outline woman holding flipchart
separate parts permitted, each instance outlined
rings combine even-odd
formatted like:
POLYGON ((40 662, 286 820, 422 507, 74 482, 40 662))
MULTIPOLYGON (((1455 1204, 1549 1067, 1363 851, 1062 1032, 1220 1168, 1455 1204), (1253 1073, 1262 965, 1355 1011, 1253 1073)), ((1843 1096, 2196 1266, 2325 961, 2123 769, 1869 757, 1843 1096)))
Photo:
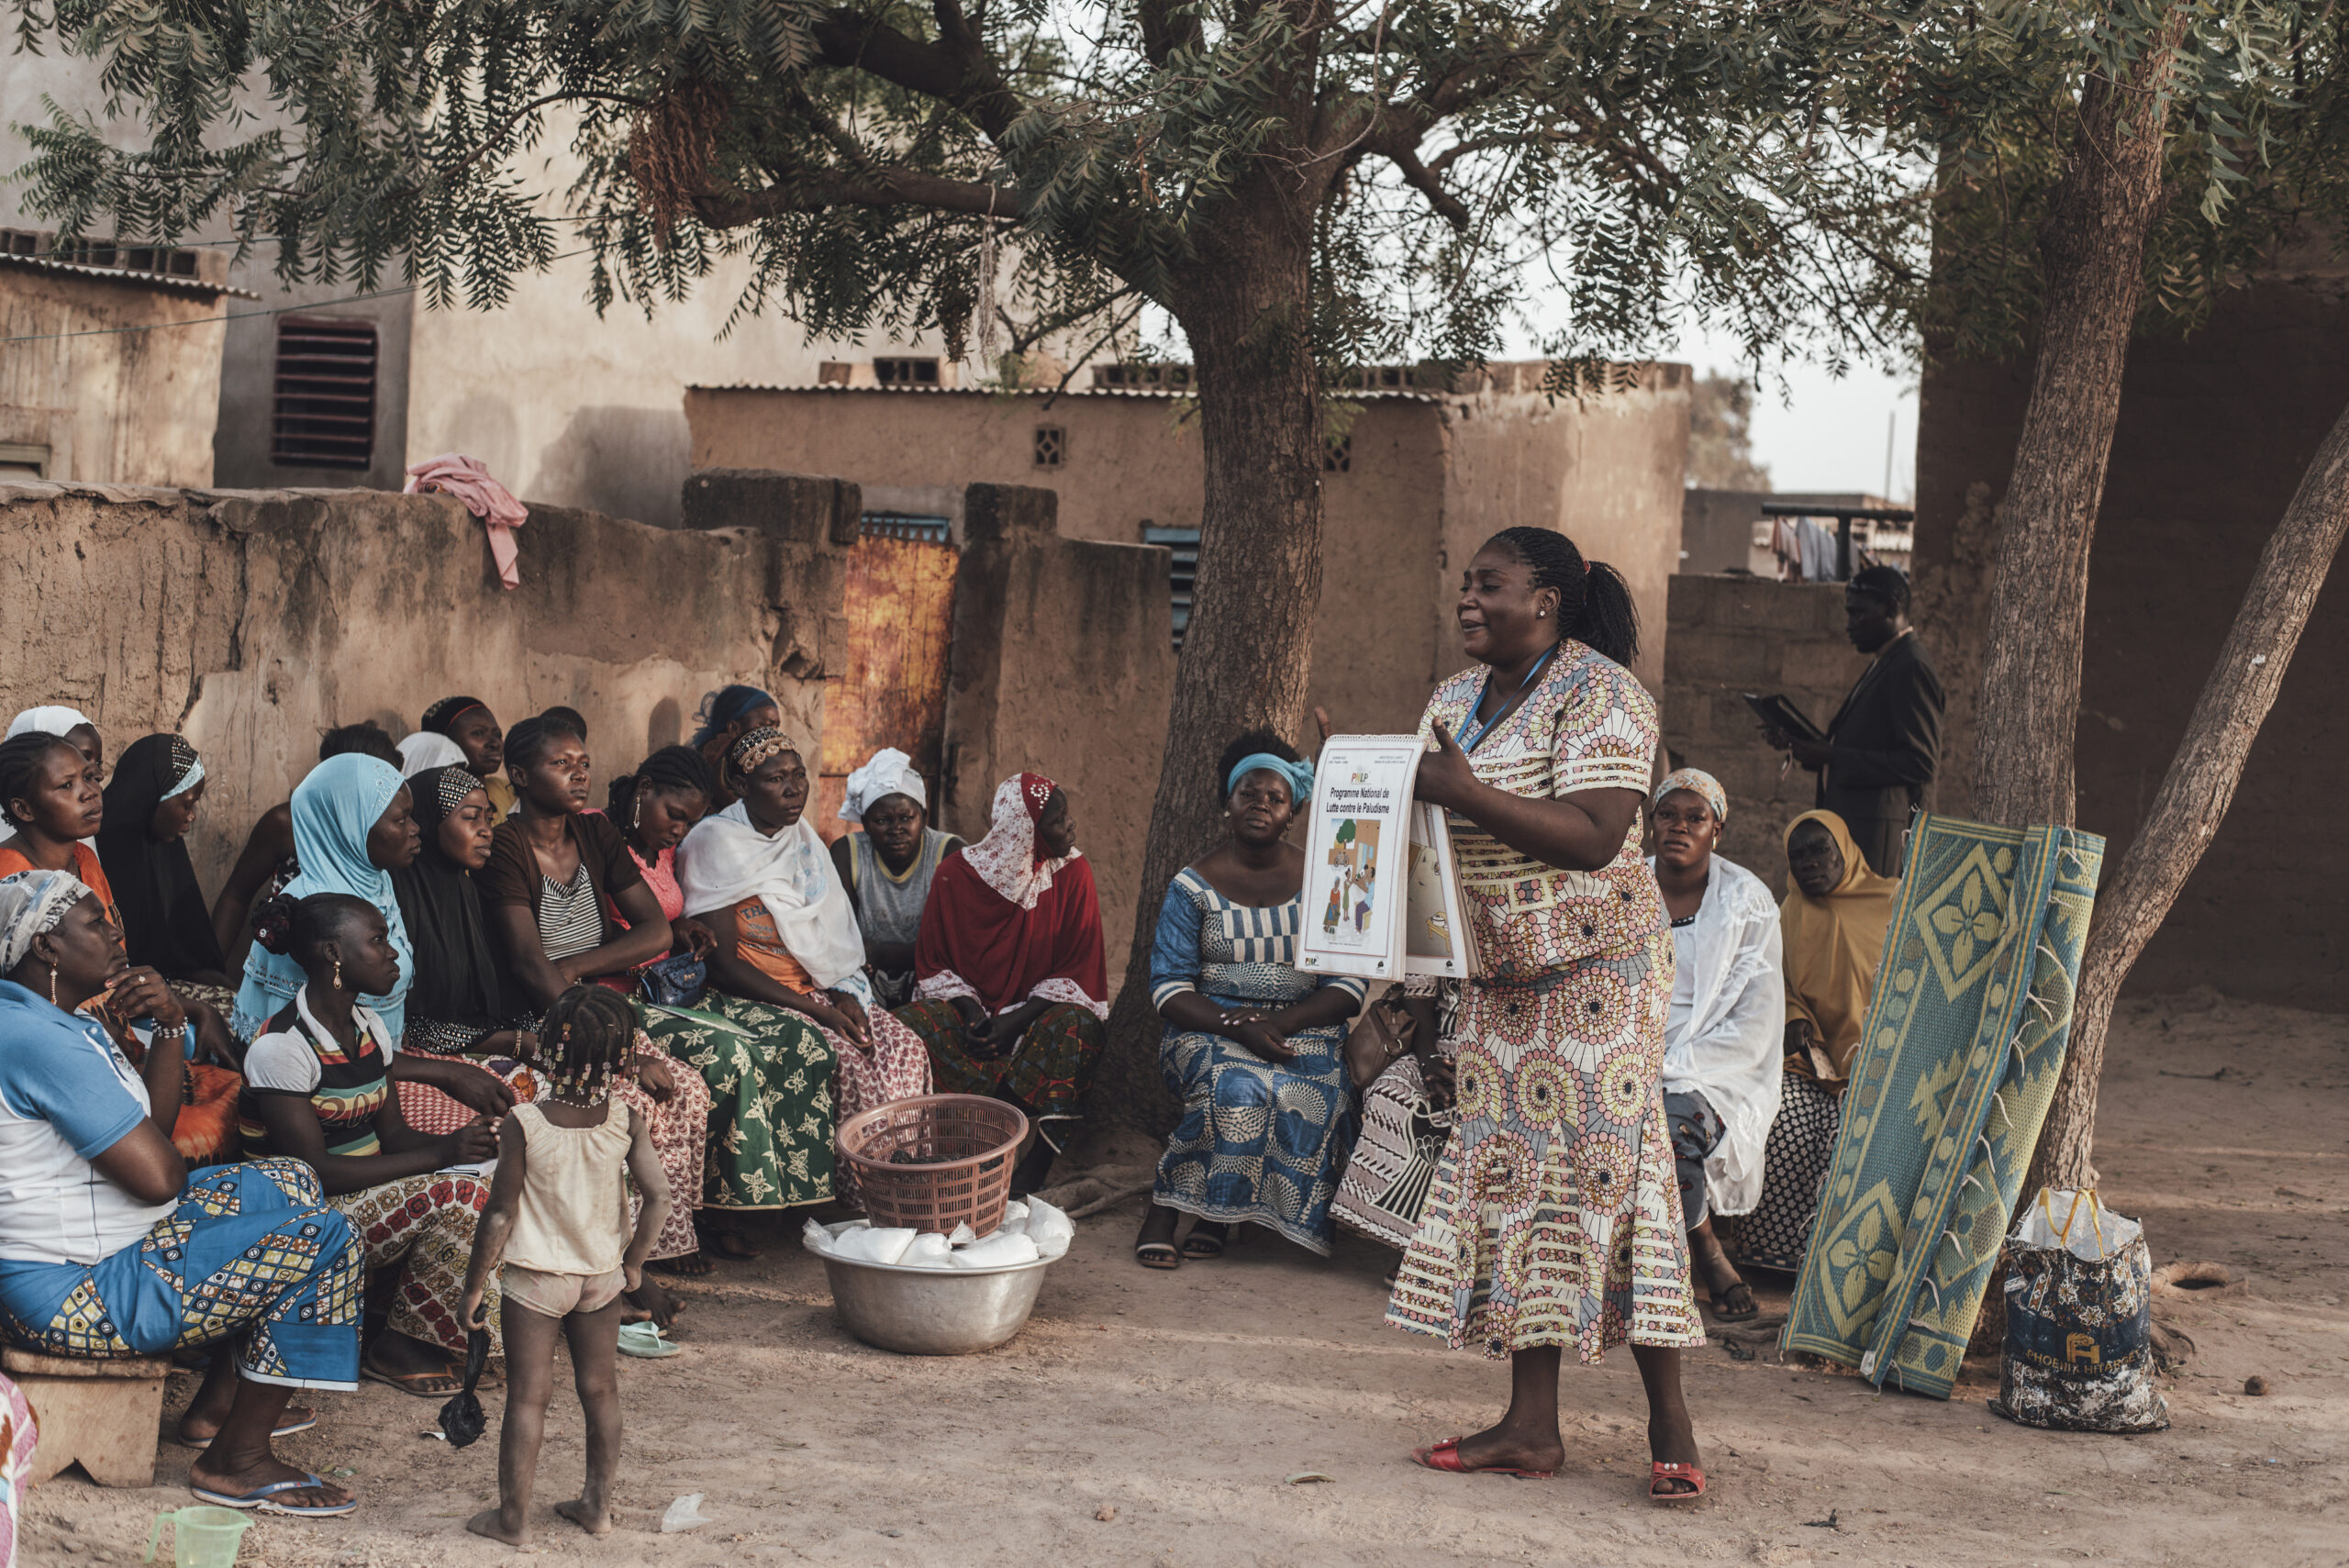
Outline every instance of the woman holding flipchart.
POLYGON ((1464 984, 1450 1034, 1454 1083, 1452 1130, 1397 1278, 1387 1320, 1513 1360, 1512 1404, 1497 1427, 1415 1451, 1414 1461, 1435 1470, 1549 1475, 1565 1460, 1556 1407, 1564 1349, 1586 1364, 1628 1340, 1650 1399, 1651 1500, 1682 1503, 1708 1485, 1680 1386, 1679 1348, 1702 1342, 1659 1082, 1675 955, 1655 880, 1640 855, 1638 819, 1659 737, 1655 704, 1623 664, 1636 652, 1636 618, 1621 578, 1552 530, 1520 527, 1494 536, 1467 566, 1457 610, 1466 652, 1478 662, 1435 691, 1420 725, 1432 748, 1418 770, 1416 798, 1445 808, 1483 973, 1464 984))

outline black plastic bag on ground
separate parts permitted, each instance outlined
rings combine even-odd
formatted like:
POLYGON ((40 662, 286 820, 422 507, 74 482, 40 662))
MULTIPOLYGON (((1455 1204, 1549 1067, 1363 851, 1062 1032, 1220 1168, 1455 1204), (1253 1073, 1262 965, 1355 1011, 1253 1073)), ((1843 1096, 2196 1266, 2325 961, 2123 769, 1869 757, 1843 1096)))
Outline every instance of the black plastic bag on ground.
POLYGON ((2169 1426, 2167 1406, 2155 1383, 2157 1362, 2152 1340, 2149 1252, 2139 1223, 2103 1211, 2092 1192, 2042 1191, 2008 1240, 2005 1295, 2007 1328, 1999 1393, 1989 1407, 2017 1423, 2054 1429, 2120 1433, 2152 1432, 2169 1426))
POLYGON ((490 1338, 484 1329, 469 1329, 462 1390, 443 1405, 440 1414, 440 1429, 452 1448, 464 1448, 484 1434, 486 1424, 485 1415, 474 1391, 487 1358, 490 1338))

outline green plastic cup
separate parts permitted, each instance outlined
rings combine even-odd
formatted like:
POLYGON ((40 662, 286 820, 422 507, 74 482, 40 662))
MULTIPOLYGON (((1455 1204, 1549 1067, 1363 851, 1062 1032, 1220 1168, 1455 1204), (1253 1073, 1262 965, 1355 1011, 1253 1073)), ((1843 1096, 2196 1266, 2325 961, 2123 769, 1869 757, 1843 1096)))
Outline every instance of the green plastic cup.
POLYGON ((174 1536, 173 1561, 176 1568, 234 1568, 242 1535, 251 1521, 250 1516, 228 1508, 206 1505, 163 1511, 157 1514, 145 1560, 154 1562, 164 1527, 171 1524, 174 1536))

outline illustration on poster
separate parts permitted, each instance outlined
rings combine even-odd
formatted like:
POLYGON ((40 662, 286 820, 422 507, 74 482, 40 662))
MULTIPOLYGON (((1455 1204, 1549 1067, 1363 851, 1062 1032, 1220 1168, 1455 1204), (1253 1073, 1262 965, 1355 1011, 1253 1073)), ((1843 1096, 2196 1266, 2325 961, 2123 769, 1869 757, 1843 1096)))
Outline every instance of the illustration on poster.
POLYGON ((1334 937, 1341 924, 1350 924, 1357 937, 1364 932, 1374 906, 1380 823, 1348 817, 1337 822, 1333 842, 1328 855, 1330 896, 1321 919, 1324 932, 1334 937))

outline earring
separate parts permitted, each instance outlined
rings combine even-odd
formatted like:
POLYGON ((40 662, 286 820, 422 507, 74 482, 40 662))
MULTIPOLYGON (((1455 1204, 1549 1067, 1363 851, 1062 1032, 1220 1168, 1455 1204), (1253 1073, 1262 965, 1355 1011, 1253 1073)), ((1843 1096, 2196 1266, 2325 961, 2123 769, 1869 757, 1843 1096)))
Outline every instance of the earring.
POLYGON ((330 984, 333 989, 340 991, 343 986, 343 978, 339 955, 334 960, 330 984))
POLYGON ((1537 611, 1537 618, 1546 618, 1547 611, 1537 611))
POLYGON ((640 828, 643 799, 640 790, 634 797, 634 806, 631 822, 631 828, 640 828))
POLYGON ((50 973, 50 999, 53 1006, 58 1005, 57 974, 56 968, 52 964, 50 973))

